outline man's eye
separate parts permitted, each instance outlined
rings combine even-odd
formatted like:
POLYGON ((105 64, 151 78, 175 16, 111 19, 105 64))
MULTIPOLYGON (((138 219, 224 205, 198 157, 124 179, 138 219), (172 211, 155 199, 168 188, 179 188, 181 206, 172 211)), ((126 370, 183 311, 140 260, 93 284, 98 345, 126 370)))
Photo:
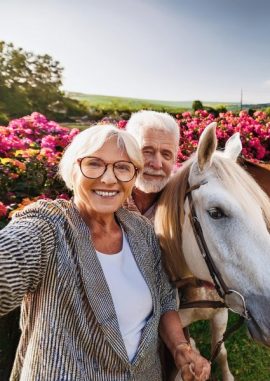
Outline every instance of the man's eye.
POLYGON ((146 154, 151 155, 153 152, 150 150, 144 150, 143 153, 146 154))
POLYGON ((167 154, 163 154, 163 157, 167 160, 171 160, 172 156, 173 155, 167 154))

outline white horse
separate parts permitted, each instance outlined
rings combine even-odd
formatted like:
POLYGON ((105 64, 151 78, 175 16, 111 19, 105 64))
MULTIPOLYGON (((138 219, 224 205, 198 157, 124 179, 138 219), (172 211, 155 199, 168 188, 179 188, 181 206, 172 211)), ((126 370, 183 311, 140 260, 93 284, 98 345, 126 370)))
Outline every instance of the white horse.
MULTIPOLYGON (((217 124, 211 123, 204 131, 200 138, 196 154, 183 165, 170 181, 160 199, 155 218, 155 228, 164 252, 164 261, 172 281, 183 280, 187 282, 196 278, 205 281, 204 285, 212 284, 220 288, 220 295, 225 300, 227 307, 246 317, 249 333, 254 340, 270 346, 270 275, 270 202, 268 197, 255 182, 236 162, 242 147, 238 132, 229 139, 223 152, 216 151, 217 141, 215 130, 217 124), (203 255, 208 250, 218 274, 211 274, 203 255), (196 239, 193 224, 194 219, 200 222, 203 238, 196 239), (191 217, 192 205, 197 216, 191 217), (207 248, 201 244, 204 239, 207 248)), ((187 326, 196 320, 211 319, 212 331, 212 350, 222 337, 227 325, 228 313, 226 309, 201 309, 194 308, 179 311, 183 325, 187 326)), ((228 366, 226 349, 223 344, 218 358, 221 368, 223 381, 230 381, 234 380, 228 366)), ((189 289, 187 297, 195 291, 195 299, 221 299, 215 291, 207 292, 207 287, 189 289)))

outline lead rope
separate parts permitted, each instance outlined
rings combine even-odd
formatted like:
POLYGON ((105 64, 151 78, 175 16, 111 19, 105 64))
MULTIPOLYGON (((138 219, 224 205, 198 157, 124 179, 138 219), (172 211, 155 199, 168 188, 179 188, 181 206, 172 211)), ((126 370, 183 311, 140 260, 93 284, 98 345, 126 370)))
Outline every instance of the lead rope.
MULTIPOLYGON (((239 318, 236 323, 232 325, 229 329, 227 329, 222 338, 220 341, 218 341, 213 351, 209 361, 210 361, 211 364, 215 361, 217 357, 220 352, 222 344, 227 340, 229 336, 230 336, 238 330, 241 326, 244 323, 245 319, 243 316, 239 316, 239 318)), ((217 379, 214 375, 213 377, 212 372, 209 380, 212 381, 217 381, 217 379)))
POLYGON ((216 345, 212 354, 210 360, 211 363, 215 361, 220 351, 221 347, 221 346, 228 338, 230 336, 238 330, 241 326, 244 323, 245 319, 243 316, 239 316, 239 318, 236 323, 232 325, 229 329, 227 329, 222 338, 216 345))

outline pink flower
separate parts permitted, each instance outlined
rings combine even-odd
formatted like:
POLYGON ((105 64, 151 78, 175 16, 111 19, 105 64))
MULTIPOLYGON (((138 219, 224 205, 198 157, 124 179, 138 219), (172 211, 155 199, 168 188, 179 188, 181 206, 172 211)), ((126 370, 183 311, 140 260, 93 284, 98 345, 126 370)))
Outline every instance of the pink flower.
POLYGON ((120 120, 119 122, 118 120, 117 127, 121 129, 125 129, 127 122, 126 120, 120 120))
POLYGON ((183 118, 190 118, 192 116, 190 112, 183 112, 182 115, 183 118))
POLYGON ((61 194, 56 197, 59 199, 69 200, 70 198, 68 194, 64 193, 61 194))

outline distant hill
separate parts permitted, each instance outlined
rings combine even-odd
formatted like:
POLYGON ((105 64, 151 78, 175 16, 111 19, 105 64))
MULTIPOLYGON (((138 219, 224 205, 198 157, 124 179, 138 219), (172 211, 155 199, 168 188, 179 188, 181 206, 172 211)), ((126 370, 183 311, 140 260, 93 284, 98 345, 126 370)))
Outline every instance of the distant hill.
POLYGON ((244 108, 257 109, 267 108, 270 107, 270 103, 263 103, 259 104, 244 104, 243 106, 244 108))
MULTIPOLYGON (((153 110, 163 112, 167 112, 173 115, 192 109, 192 105, 193 101, 167 101, 161 100, 141 99, 122 97, 87 94, 76 92, 67 92, 67 96, 84 103, 88 111, 88 119, 96 121, 106 118, 114 120, 129 119, 131 113, 144 109, 147 110, 153 110)), ((241 107, 238 103, 228 102, 209 102, 203 101, 203 106, 215 109, 219 106, 224 106, 228 111, 239 112, 241 107)), ((243 109, 262 109, 270 106, 270 104, 261 104, 259 105, 252 104, 248 105, 243 105, 243 109)))
MULTIPOLYGON (((109 96, 99 95, 85 94, 77 92, 68 92, 67 94, 69 97, 77 99, 81 101, 86 101, 89 105, 93 107, 100 106, 115 106, 115 105, 124 107, 128 106, 137 108, 139 107, 144 108, 145 105, 148 108, 150 108, 152 104, 154 108, 158 106, 180 112, 182 108, 186 110, 192 108, 192 101, 167 101, 161 100, 141 99, 122 97, 109 96)), ((214 107, 221 104, 225 106, 228 109, 239 109, 239 104, 231 102, 203 102, 204 106, 214 107)))

